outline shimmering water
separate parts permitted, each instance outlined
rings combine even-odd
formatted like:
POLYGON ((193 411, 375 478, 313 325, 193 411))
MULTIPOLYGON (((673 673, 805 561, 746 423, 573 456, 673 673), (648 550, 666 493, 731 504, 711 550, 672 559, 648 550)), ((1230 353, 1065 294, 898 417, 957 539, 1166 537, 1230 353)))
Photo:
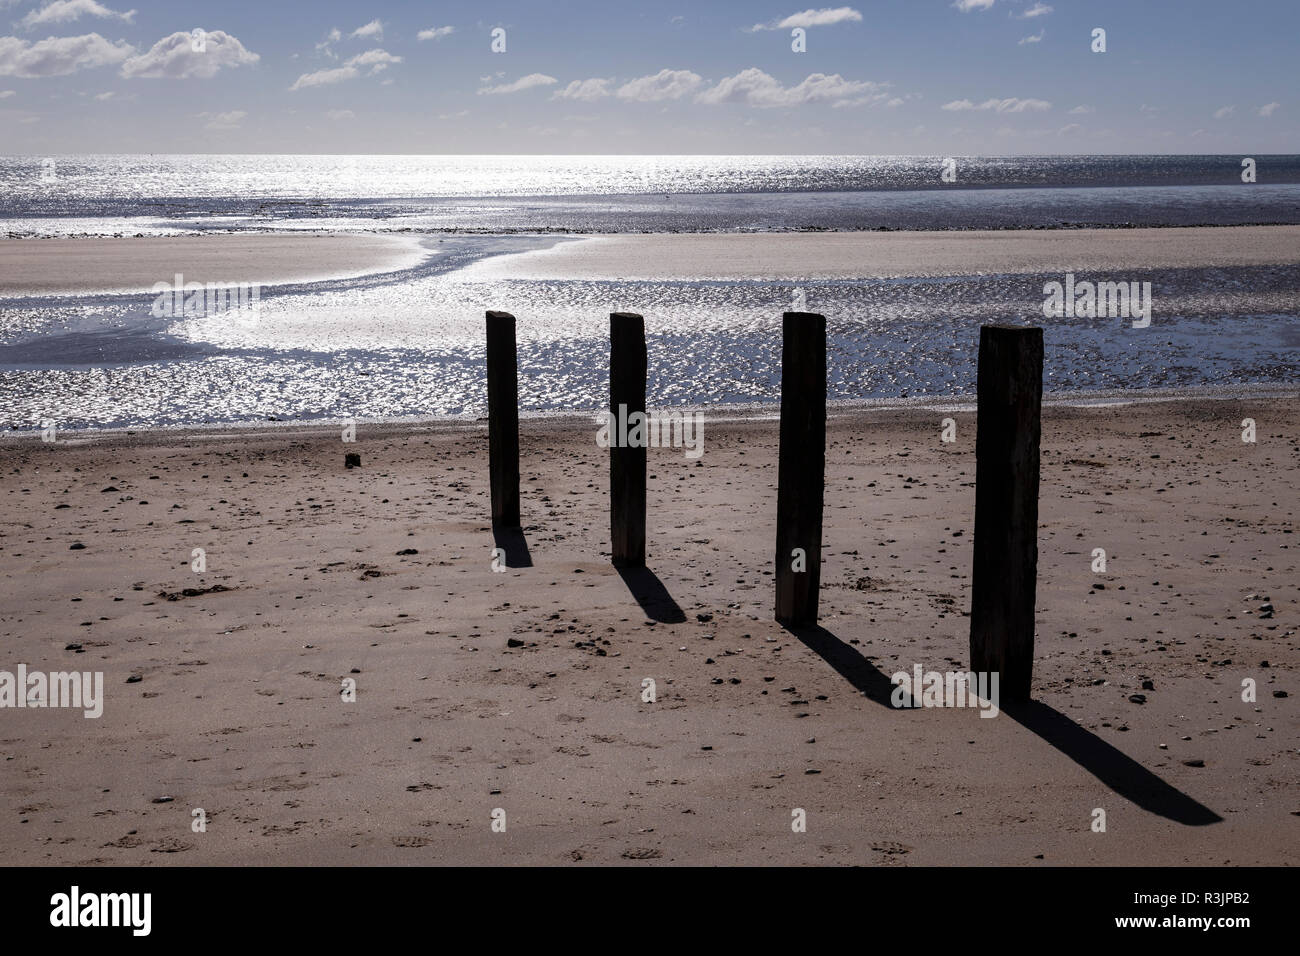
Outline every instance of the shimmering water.
POLYGON ((725 229, 890 228, 952 229, 1097 225, 1168 225, 1300 222, 1300 156, 1255 156, 1257 182, 1242 184, 1241 156, 1113 156, 955 157, 956 182, 941 181, 943 157, 776 156, 149 156, 0 157, 0 235, 164 234, 207 229, 321 228, 359 230, 576 231, 709 231, 725 229))
MULTIPOLYGON (((483 311, 504 308, 519 316, 520 393, 526 412, 595 410, 607 400, 608 312, 625 308, 646 315, 650 361, 649 399, 653 405, 773 403, 779 396, 780 313, 792 305, 792 282, 736 281, 629 282, 477 280, 462 267, 481 258, 567 241, 564 232, 900 228, 925 229, 1300 222, 1300 157, 1257 157, 1259 183, 1240 183, 1240 157, 1084 157, 958 158, 958 183, 943 186, 936 157, 54 157, 52 180, 43 157, 0 159, 0 236, 163 234, 213 230, 402 230, 422 235, 430 256, 420 267, 385 275, 264 289, 255 322, 232 314, 155 319, 150 294, 0 300, 0 428, 30 429, 49 418, 68 428, 482 414, 484 406, 483 311)), ((1127 272, 1123 279, 1152 281, 1158 314, 1149 329, 1134 329, 1124 319, 1041 319, 1043 276, 957 276, 915 279, 798 282, 808 308, 829 316, 830 398, 848 400, 970 395, 974 390, 979 325, 992 321, 1044 324, 1048 391, 1295 385, 1300 367, 1300 270, 1297 266, 1127 272)))
MULTIPOLYGON (((230 314, 159 320, 150 315, 151 296, 25 300, 5 308, 0 338, 0 423, 23 428, 51 418, 68 427, 192 424, 356 417, 479 415, 484 412, 483 313, 492 307, 519 315, 520 396, 525 411, 595 410, 607 401, 608 312, 630 308, 646 315, 652 405, 767 403, 779 397, 780 316, 795 294, 791 282, 715 282, 471 281, 441 257, 415 270, 384 277, 281 287, 263 292, 257 321, 242 321, 230 314)), ((1046 388, 1056 392, 1103 389, 1225 387, 1255 383, 1295 383, 1300 369, 1300 267, 1131 271, 1126 278, 1153 281, 1157 314, 1150 329, 1134 329, 1126 319, 1041 320, 1043 276, 1028 275, 799 283, 808 308, 828 315, 831 399, 968 395, 974 389, 979 324, 1043 320, 1046 330, 1046 388)), ((454 239, 461 257, 499 249, 499 238, 454 239)))

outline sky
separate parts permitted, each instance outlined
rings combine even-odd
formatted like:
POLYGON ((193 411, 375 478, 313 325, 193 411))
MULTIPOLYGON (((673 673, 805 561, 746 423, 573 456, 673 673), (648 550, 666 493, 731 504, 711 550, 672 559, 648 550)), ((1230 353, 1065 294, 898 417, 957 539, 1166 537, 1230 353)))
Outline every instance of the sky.
POLYGON ((0 0, 0 154, 103 153, 485 153, 755 154, 1300 153, 1300 0, 857 0, 848 6, 809 6, 796 2, 642 2, 622 0, 428 2, 301 0, 0 0), (1105 52, 1095 51, 1097 29, 1104 30, 1105 52))

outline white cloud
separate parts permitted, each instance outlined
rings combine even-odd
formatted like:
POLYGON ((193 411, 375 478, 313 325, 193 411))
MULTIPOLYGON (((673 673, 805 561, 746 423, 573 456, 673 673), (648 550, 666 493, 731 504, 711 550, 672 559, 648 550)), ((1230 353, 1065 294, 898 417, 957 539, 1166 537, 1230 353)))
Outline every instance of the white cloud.
POLYGON ((698 102, 710 104, 741 102, 760 108, 792 107, 817 102, 833 102, 851 99, 866 93, 878 93, 884 85, 865 81, 849 81, 837 74, 827 75, 819 73, 812 74, 795 86, 785 87, 773 77, 759 69, 751 67, 732 77, 725 78, 712 88, 702 92, 695 98, 698 102))
POLYGON ((1057 134, 1063 136, 1078 132, 1082 130, 1082 126, 1076 123, 1072 123, 1058 129, 1057 134))
POLYGON ((891 100, 888 92, 877 92, 870 95, 848 99, 842 99, 832 102, 832 108, 848 108, 866 105, 874 106, 886 101, 885 106, 895 106, 900 105, 905 101, 896 97, 891 100))
POLYGON ((978 9, 988 9, 993 6, 995 0, 957 0, 951 5, 963 13, 978 9))
POLYGON ((1277 102, 1271 102, 1255 109, 1255 111, 1259 117, 1270 117, 1281 104, 1277 102))
POLYGON ((0 99, 8 98, 16 95, 16 92, 12 90, 0 90, 0 99))
POLYGON ((375 19, 353 31, 350 35, 350 38, 373 38, 382 40, 383 36, 383 25, 380 20, 375 19))
POLYGON ((611 79, 599 78, 592 78, 585 80, 575 80, 562 89, 557 91, 552 95, 552 99, 566 99, 590 102, 613 95, 608 86, 614 81, 611 79))
POLYGON ((357 78, 362 75, 362 67, 370 66, 369 75, 374 75, 386 69, 389 65, 404 62, 402 57, 393 55, 382 49, 376 48, 354 56, 345 62, 343 66, 301 75, 290 88, 291 91, 318 86, 329 85, 357 78))
POLYGON ((514 93, 536 87, 552 85, 558 82, 554 77, 539 73, 533 73, 510 83, 484 87, 480 88, 476 93, 491 95, 514 93))
POLYGON ((438 27, 421 30, 417 35, 418 41, 437 40, 445 36, 452 34, 455 30, 454 26, 448 26, 438 27))
POLYGON ((1085 104, 1081 104, 1069 110, 1069 114, 1076 115, 1096 113, 1095 107, 1085 104))
POLYGON ((128 59, 122 66, 121 75, 128 78, 211 78, 223 67, 233 68, 257 63, 261 57, 245 48, 238 38, 218 30, 204 33, 204 52, 195 52, 191 46, 191 33, 177 32, 161 39, 147 52, 128 59))
POLYGON ((666 100, 675 100, 694 92, 703 82, 703 77, 691 71, 662 69, 659 73, 634 79, 626 83, 618 89, 617 96, 622 99, 640 102, 656 102, 666 100))
POLYGON ((1231 105, 1220 108, 1213 113, 1213 117, 1216 119, 1223 119, 1229 116, 1235 112, 1235 105, 1231 105))
POLYGON ((859 22, 863 19, 860 12, 850 7, 810 9, 790 15, 781 20, 757 24, 748 28, 748 32, 767 30, 786 30, 798 27, 807 28, 817 26, 826 26, 849 22, 859 22))
POLYGON ((300 89, 331 84, 360 77, 360 71, 350 66, 344 66, 301 75, 290 88, 290 91, 296 91, 300 89))
POLYGON ((337 43, 341 40, 342 36, 339 28, 332 28, 327 35, 325 40, 317 44, 315 48, 318 52, 322 53, 332 59, 337 59, 337 55, 332 48, 332 44, 337 43))
POLYGON ((437 119, 442 120, 446 120, 462 118, 469 115, 470 110, 463 110, 453 113, 438 114, 437 119))
POLYGON ((1045 34, 1045 30, 1041 30, 1038 35, 1031 35, 1024 37, 1018 41, 1018 45, 1035 44, 1041 42, 1045 34))
POLYGON ((74 37, 51 37, 34 43, 14 37, 0 37, 0 76, 13 76, 23 78, 33 78, 68 75, 82 69, 87 69, 120 63, 136 52, 134 47, 124 41, 112 43, 96 33, 74 37))
POLYGON ((400 56, 395 56, 380 48, 375 48, 353 57, 346 61, 345 65, 349 67, 359 67, 370 66, 369 76, 383 71, 391 64, 400 64, 404 59, 400 56))
POLYGON ((325 115, 331 120, 336 121, 351 119, 355 119, 355 114, 352 110, 342 109, 333 109, 327 111, 325 115))
POLYGON ((1035 2, 1032 6, 1028 8, 1020 14, 1014 16, 1019 19, 1029 19, 1050 14, 1054 11, 1053 7, 1042 2, 1035 2))
POLYGON ((106 101, 113 98, 116 95, 114 91, 107 91, 95 95, 94 99, 98 101, 106 101))
POLYGON ((1030 98, 1026 99, 1012 98, 999 99, 993 98, 977 104, 968 99, 956 100, 942 105, 941 109, 948 111, 980 110, 981 111, 992 110, 998 113, 1016 113, 1028 111, 1041 111, 1050 109, 1051 105, 1048 101, 1030 98))
POLYGON ((226 130, 239 128, 242 121, 248 114, 241 109, 213 114, 206 112, 198 114, 199 118, 207 119, 206 128, 216 130, 226 130))
POLYGON ((137 12, 133 9, 123 13, 109 9, 95 0, 55 0, 31 11, 19 21, 18 25, 27 30, 39 25, 71 22, 85 15, 103 18, 117 18, 129 23, 137 12))

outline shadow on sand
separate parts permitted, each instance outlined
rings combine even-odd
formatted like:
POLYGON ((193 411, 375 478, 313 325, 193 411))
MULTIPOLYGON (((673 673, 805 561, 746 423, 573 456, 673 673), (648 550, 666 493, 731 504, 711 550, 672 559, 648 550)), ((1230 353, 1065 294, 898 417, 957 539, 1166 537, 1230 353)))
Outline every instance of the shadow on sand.
POLYGON ((495 545, 504 552, 506 565, 512 568, 533 567, 532 560, 526 539, 521 529, 499 528, 493 528, 493 534, 495 545))
POLYGON ((686 619, 685 614, 653 571, 643 567, 630 568, 622 567, 616 570, 648 618, 660 623, 683 623, 686 619))
MULTIPOLYGON (((1039 701, 1002 704, 1002 712, 1068 757, 1116 793, 1147 811, 1188 826, 1201 826, 1223 821, 1219 815, 1167 783, 1113 746, 1080 726, 1053 708, 1039 701)), ((795 637, 824 660, 853 686, 874 702, 893 709, 890 698, 895 686, 890 679, 856 650, 819 625, 785 628, 795 637)))

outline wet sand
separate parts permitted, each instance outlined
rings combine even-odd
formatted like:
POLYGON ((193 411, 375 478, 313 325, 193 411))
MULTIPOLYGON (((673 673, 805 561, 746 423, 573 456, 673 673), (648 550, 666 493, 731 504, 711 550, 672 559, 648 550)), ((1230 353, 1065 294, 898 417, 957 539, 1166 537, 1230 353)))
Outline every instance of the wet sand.
POLYGON ((1108 229, 1001 231, 627 235, 592 237, 579 242, 562 242, 549 249, 478 262, 465 271, 468 279, 680 279, 800 279, 877 278, 1173 268, 1212 266, 1287 265, 1300 261, 1300 225, 1221 228, 1108 229))
POLYGON ((267 285, 351 277, 410 268, 425 258, 412 237, 349 234, 277 235, 254 234, 173 237, 0 240, 0 297, 26 295, 79 294, 98 292, 143 292, 160 282, 172 283, 177 272, 183 274, 186 282, 267 285))
MULTIPOLYGON (((530 279, 631 280, 876 278, 1292 264, 1300 260, 1300 226, 1259 226, 1255 227, 998 231, 709 234, 668 234, 580 237, 540 250, 479 260, 460 272, 466 280, 530 279)), ((425 257, 413 236, 337 233, 304 235, 215 235, 176 237, 0 240, 0 296, 146 291, 181 272, 187 281, 269 285, 357 276, 412 267, 425 257)))
POLYGON ((1296 502, 1300 500, 1299 398, 1044 409, 1035 706, 984 720, 974 709, 892 709, 889 674, 966 664, 976 427, 970 412, 858 410, 836 412, 829 423, 821 629, 794 635, 771 621, 777 435, 774 420, 706 421, 704 457, 650 450, 649 578, 625 580, 608 565, 607 458, 586 422, 525 421, 522 434, 524 535, 532 566, 492 571, 485 431, 476 425, 359 426, 355 445, 324 429, 260 430, 0 439, 0 669, 103 670, 107 700, 97 721, 66 710, 0 709, 0 860, 7 864, 539 863, 958 864, 1295 864, 1299 745, 1296 502), (940 417, 956 418, 957 441, 940 442, 940 417), (1241 442, 1242 418, 1258 420, 1258 443, 1241 442), (1091 571, 1094 547, 1108 553, 1106 574, 1091 571), (807 833, 791 832, 793 810, 807 811, 807 833), (1257 681, 1257 701, 1241 701, 1242 679, 1257 681), (190 570, 197 547, 206 549, 206 573, 190 570), (657 701, 642 702, 643 679, 656 681, 657 701), (344 679, 356 680, 355 703, 340 698, 344 679), (1092 832, 1096 808, 1106 810, 1106 833, 1092 832), (495 809, 506 812, 506 833, 491 831, 495 809), (206 833, 191 828, 195 808, 206 812, 206 833), (361 454, 361 469, 343 468, 345 451, 361 454))

